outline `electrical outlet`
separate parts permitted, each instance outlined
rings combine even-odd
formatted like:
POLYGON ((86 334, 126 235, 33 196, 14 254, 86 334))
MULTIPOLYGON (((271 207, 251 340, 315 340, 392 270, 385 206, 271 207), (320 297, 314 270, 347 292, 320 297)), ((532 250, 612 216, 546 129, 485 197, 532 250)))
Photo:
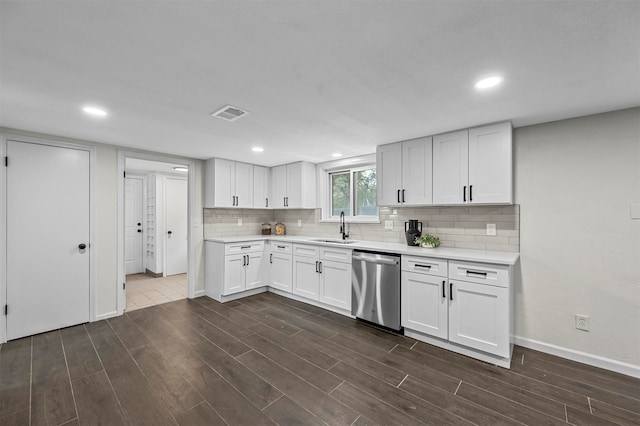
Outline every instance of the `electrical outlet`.
POLYGON ((385 230, 393 230, 393 220, 385 220, 385 230))
POLYGON ((576 329, 585 331, 589 331, 589 318, 591 317, 584 315, 576 314, 575 317, 575 325, 576 329))
POLYGON ((238 223, 237 221, 238 226, 242 226, 243 225, 243 221, 242 218, 238 218, 238 223))
POLYGON ((301 227, 302 225, 302 220, 300 219, 298 219, 297 224, 298 227, 301 227))
POLYGON ((496 236, 497 233, 496 228, 496 224, 491 224, 487 223, 486 226, 486 235, 489 236, 496 236))

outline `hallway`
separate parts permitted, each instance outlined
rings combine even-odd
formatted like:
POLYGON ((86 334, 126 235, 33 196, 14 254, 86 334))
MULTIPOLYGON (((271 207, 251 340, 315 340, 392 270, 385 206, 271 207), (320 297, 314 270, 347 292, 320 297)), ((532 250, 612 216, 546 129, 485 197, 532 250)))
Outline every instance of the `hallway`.
POLYGON ((130 311, 186 298, 187 294, 187 274, 179 274, 166 277, 154 278, 144 274, 126 275, 126 311, 130 311))

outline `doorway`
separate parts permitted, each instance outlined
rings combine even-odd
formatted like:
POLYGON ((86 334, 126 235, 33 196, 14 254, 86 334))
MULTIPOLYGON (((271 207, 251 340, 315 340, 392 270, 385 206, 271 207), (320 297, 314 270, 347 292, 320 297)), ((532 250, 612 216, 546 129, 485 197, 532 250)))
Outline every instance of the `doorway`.
POLYGON ((118 297, 118 314, 129 311, 192 296, 195 292, 195 280, 191 268, 189 202, 192 202, 190 180, 194 166, 192 162, 164 156, 119 152, 119 162, 123 169, 123 183, 119 188, 122 205, 119 223, 122 250, 119 254, 119 272, 123 285, 118 297), (136 213, 139 205, 141 214, 136 213))

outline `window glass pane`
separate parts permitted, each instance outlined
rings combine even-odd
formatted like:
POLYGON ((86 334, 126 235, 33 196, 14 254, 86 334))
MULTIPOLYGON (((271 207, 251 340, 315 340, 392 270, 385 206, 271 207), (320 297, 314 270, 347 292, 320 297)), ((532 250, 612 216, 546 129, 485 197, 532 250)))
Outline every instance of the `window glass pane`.
POLYGON ((341 174, 331 174, 331 178, 332 216, 339 216, 342 210, 347 217, 351 215, 350 207, 351 203, 351 196, 350 177, 349 173, 343 173, 341 174))
POLYGON ((354 172, 354 184, 356 188, 355 201, 355 205, 356 215, 378 215, 378 210, 376 194, 376 169, 369 169, 360 171, 354 172))

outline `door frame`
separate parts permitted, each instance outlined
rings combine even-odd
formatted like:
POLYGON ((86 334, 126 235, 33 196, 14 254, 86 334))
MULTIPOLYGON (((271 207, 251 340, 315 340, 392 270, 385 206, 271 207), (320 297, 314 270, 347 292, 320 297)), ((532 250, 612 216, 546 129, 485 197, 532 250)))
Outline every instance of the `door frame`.
MULTIPOLYGON (((7 142, 11 141, 86 151, 89 153, 89 226, 89 247, 93 249, 89 251, 89 303, 90 321, 95 321, 97 309, 96 288, 96 259, 97 251, 95 245, 95 189, 96 147, 94 146, 26 136, 8 133, 1 133, 0 138, 0 158, 4 158, 7 154, 7 142)), ((7 220, 6 214, 7 180, 7 167, 2 166, 0 172, 0 272, 0 306, 4 309, 7 293, 7 271, 6 267, 7 251, 7 240, 6 236, 7 220)), ((3 311, 0 315, 0 343, 6 342, 6 317, 3 311)))
MULTIPOLYGON (((162 226, 163 236, 163 257, 162 261, 163 269, 163 276, 166 277, 167 275, 166 271, 167 267, 167 246, 168 242, 167 231, 167 196, 166 183, 167 179, 182 180, 187 181, 187 191, 189 195, 189 180, 186 178, 175 176, 162 175, 162 182, 163 198, 162 202, 163 216, 162 226)), ((189 223, 187 223, 187 231, 189 234, 189 223)), ((189 218, 189 209, 186 214, 189 218)), ((189 255, 187 261, 189 263, 189 255)), ((186 273, 189 275, 189 272, 186 273)), ((189 244, 188 247, 189 250, 189 244)))
POLYGON ((117 225, 117 315, 124 314, 125 292, 124 288, 125 278, 124 253, 124 183, 125 163, 127 158, 137 159, 183 165, 188 167, 187 183, 188 199, 187 211, 188 265, 187 278, 188 298, 194 298, 196 294, 196 243, 196 224, 192 216, 196 211, 196 200, 195 161, 180 157, 123 150, 118 149, 117 154, 118 182, 117 209, 118 216, 117 225))

